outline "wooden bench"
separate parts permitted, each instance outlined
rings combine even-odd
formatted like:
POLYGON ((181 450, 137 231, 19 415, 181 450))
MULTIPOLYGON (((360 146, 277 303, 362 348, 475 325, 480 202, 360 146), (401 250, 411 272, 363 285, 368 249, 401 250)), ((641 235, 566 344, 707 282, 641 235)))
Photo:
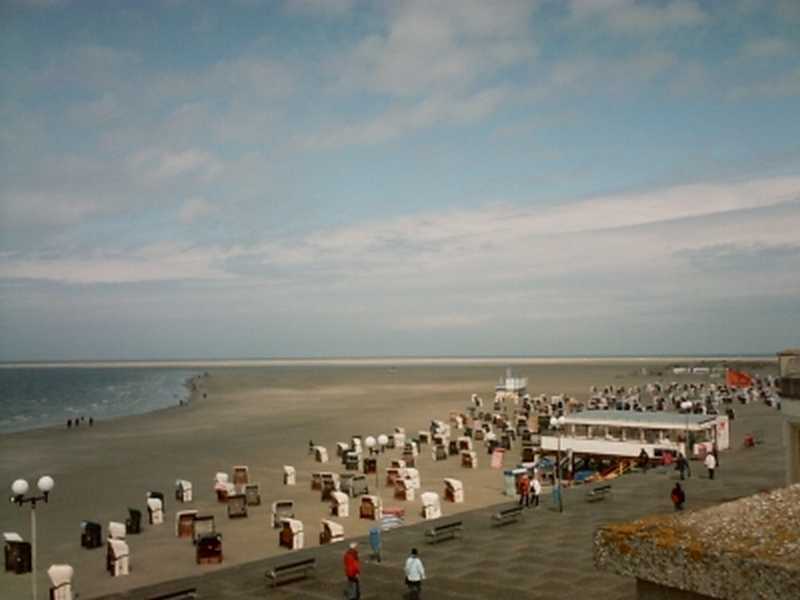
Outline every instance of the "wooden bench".
POLYGON ((463 529, 463 521, 455 521, 433 527, 425 531, 425 536, 429 538, 431 543, 436 543, 443 540, 449 539, 453 539, 460 534, 463 529))
POLYGON ((147 600, 193 600, 197 598, 197 588, 188 588, 174 591, 160 594, 155 596, 148 596, 147 600))
POLYGON ((602 485, 596 486, 587 491, 586 496, 586 502, 592 502, 604 500, 607 495, 611 493, 612 488, 613 487, 609 484, 602 485))
POLYGON ((266 578, 270 580, 273 588, 280 583, 284 583, 308 577, 310 572, 313 572, 317 566, 316 558, 310 558, 306 559, 298 560, 283 563, 274 567, 266 573, 266 578))
POLYGON ((496 522, 497 525, 504 525, 510 523, 515 522, 521 518, 523 514, 523 506, 511 506, 504 509, 502 509, 492 515, 492 520, 496 522))

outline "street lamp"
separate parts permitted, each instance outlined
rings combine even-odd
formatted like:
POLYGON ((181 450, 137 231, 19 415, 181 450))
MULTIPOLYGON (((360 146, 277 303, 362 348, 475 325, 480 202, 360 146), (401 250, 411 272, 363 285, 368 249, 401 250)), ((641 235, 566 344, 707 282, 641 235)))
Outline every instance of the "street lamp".
MULTIPOLYGON (((372 436, 367 436, 364 442, 366 447, 369 450, 370 456, 377 453, 375 449, 377 442, 376 438, 372 436)), ((376 494, 379 481, 378 467, 377 465, 378 461, 376 456, 375 460, 376 486, 376 494)))
POLYGON ((39 478, 37 486, 42 495, 25 496, 30 489, 27 481, 23 479, 18 479, 13 482, 11 487, 13 495, 9 500, 21 507, 24 503, 29 503, 31 507, 30 519, 31 523, 31 545, 32 593, 33 600, 37 600, 37 584, 36 545, 36 502, 41 501, 48 502, 49 493, 53 490, 55 483, 52 477, 46 475, 39 478))
POLYGON ((561 432, 566 420, 564 416, 562 415, 558 417, 551 417, 550 422, 550 428, 557 430, 558 434, 557 459, 556 471, 557 481, 555 489, 559 512, 563 512, 563 508, 561 482, 561 432))

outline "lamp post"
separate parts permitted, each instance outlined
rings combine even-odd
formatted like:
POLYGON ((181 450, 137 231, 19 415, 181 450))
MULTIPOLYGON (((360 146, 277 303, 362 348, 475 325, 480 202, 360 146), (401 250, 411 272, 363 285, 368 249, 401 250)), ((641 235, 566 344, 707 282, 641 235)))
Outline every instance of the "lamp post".
POLYGON ((46 475, 39 478, 37 486, 42 495, 25 496, 30 489, 27 481, 23 479, 18 479, 13 482, 11 487, 13 495, 9 500, 19 506, 28 503, 31 505, 30 519, 31 525, 31 549, 32 595, 33 600, 37 600, 37 567, 36 558, 37 554, 36 541, 36 505, 38 501, 48 502, 49 493, 53 490, 55 483, 52 477, 46 475))
MULTIPOLYGON (((375 437, 371 436, 367 436, 364 442, 366 447, 369 449, 370 455, 376 454, 375 449, 377 442, 375 437)), ((375 470, 376 476, 376 492, 379 481, 379 477, 377 463, 377 458, 375 458, 376 462, 375 470)))
POLYGON ((556 495, 559 512, 563 512, 563 507, 561 483, 561 434, 563 426, 565 423, 565 418, 563 415, 558 417, 551 417, 550 422, 550 428, 555 429, 558 433, 557 459, 556 472, 557 481, 556 486, 556 495))

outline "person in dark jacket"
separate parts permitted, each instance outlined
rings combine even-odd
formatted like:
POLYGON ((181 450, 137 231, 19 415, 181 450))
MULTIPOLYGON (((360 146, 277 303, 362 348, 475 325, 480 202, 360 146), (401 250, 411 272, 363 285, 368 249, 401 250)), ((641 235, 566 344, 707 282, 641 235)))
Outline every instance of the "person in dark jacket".
POLYGON ((671 499, 676 511, 681 511, 685 502, 685 493, 680 484, 676 482, 675 486, 671 492, 671 499))

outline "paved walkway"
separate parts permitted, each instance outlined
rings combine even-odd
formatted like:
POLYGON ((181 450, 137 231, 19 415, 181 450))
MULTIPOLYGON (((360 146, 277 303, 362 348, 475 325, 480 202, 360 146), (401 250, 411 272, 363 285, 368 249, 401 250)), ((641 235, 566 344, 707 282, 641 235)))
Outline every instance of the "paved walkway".
MULTIPOLYGON (((672 470, 654 469, 645 474, 635 472, 613 481, 613 494, 602 502, 586 503, 584 487, 565 491, 564 512, 559 514, 548 497, 538 509, 529 509, 522 522, 493 528, 490 517, 497 507, 482 509, 447 518, 443 522, 460 518, 465 524, 462 538, 429 545, 423 535, 430 522, 383 533, 384 559, 381 564, 363 561, 362 599, 402 598, 405 590, 402 566, 410 548, 416 546, 429 574, 422 591, 425 599, 585 599, 588 595, 605 600, 634 600, 635 581, 595 570, 592 559, 592 539, 595 529, 604 523, 632 520, 646 515, 673 510, 668 495, 678 475, 672 470)), ((773 409, 761 405, 736 408, 741 417, 733 423, 733 450, 723 453, 716 480, 708 481, 705 468, 694 460, 692 477, 685 482, 688 510, 701 508, 784 485, 784 452, 781 439, 782 415, 773 409), (751 449, 742 449, 742 436, 753 430, 764 431, 765 443, 751 449)), ((201 576, 103 597, 103 600, 139 600, 182 587, 197 587, 201 599, 236 599, 253 598, 339 600, 343 597, 342 555, 346 547, 343 543, 330 546, 310 548, 293 554, 296 558, 315 556, 319 565, 316 577, 271 589, 265 583, 265 573, 270 566, 287 560, 287 556, 253 562, 201 576)), ((369 545, 361 538, 362 559, 369 555, 369 545)))

